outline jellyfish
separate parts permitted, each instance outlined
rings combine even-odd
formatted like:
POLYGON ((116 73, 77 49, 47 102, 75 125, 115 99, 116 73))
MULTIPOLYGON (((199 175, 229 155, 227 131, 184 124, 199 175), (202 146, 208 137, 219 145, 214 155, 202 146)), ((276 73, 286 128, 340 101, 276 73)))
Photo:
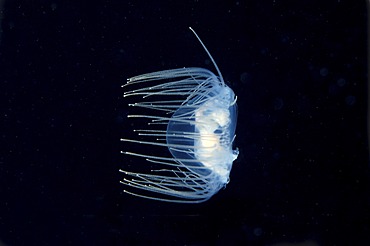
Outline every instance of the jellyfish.
POLYGON ((201 44, 218 72, 218 76, 206 69, 195 67, 181 68, 148 73, 129 78, 126 84, 122 86, 125 90, 124 97, 133 99, 128 105, 135 108, 135 114, 129 114, 128 118, 147 124, 146 128, 133 130, 134 138, 122 138, 126 149, 135 144, 136 151, 126 150, 120 152, 126 155, 143 158, 149 163, 144 167, 149 169, 145 172, 135 172, 119 169, 125 175, 121 183, 127 187, 123 192, 139 197, 168 202, 187 203, 200 203, 208 200, 229 182, 229 176, 233 162, 238 156, 238 149, 233 150, 237 117, 237 98, 231 88, 226 85, 219 69, 210 53, 194 30, 189 27, 201 44))

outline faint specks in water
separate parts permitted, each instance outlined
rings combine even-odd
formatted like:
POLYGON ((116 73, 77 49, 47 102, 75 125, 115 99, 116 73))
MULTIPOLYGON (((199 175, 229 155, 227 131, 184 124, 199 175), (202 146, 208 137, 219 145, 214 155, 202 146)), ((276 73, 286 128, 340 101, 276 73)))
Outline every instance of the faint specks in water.
POLYGON ((290 37, 288 36, 282 36, 281 38, 281 42, 284 43, 288 43, 290 41, 290 37))
POLYGON ((262 228, 257 226, 258 227, 247 226, 249 225, 244 225, 243 224, 242 229, 245 235, 248 239, 250 241, 252 241, 257 242, 259 237, 263 235, 263 233, 264 233, 262 228))
MULTIPOLYGON (((340 95, 345 96, 344 99, 344 103, 349 106, 353 106, 356 102, 356 96, 349 94, 351 95, 343 95, 344 91, 345 93, 345 89, 348 85, 348 82, 343 78, 338 78, 336 82, 330 85, 329 86, 329 94, 333 96, 338 96, 340 95)), ((321 75, 321 70, 320 73, 321 75)))
POLYGON ((338 95, 341 91, 342 93, 343 89, 345 86, 347 82, 346 81, 344 78, 340 78, 336 81, 337 82, 330 85, 329 86, 329 94, 332 95, 338 95))
POLYGON ((272 157, 276 160, 280 160, 281 158, 281 156, 280 152, 276 151, 277 152, 273 153, 272 157))
POLYGON ((57 9, 57 5, 54 1, 54 3, 51 3, 50 6, 51 10, 54 11, 57 9))

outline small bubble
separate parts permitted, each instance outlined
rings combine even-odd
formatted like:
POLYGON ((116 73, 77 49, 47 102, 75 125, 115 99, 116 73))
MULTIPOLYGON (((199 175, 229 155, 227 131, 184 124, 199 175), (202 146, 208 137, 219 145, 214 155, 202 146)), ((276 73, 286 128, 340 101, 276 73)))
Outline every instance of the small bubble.
POLYGON ((258 227, 254 229, 253 232, 254 235, 257 236, 257 237, 262 235, 262 229, 258 227))
POLYGON ((266 55, 269 51, 269 49, 267 48, 262 48, 260 51, 260 52, 262 55, 266 55))
POLYGON ((245 72, 243 72, 240 76, 240 81, 243 83, 249 83, 251 78, 251 75, 249 73, 245 72))
POLYGON ((275 98, 273 102, 274 108, 275 110, 279 110, 282 109, 283 105, 284 107, 284 102, 282 98, 278 97, 276 98, 275 98))
POLYGON ((328 75, 328 73, 329 73, 327 68, 324 68, 320 69, 320 75, 324 77, 328 75))
POLYGON ((356 101, 356 97, 351 95, 350 95, 346 97, 345 100, 346 104, 350 106, 354 105, 356 101))
POLYGON ((343 87, 346 83, 345 79, 341 78, 337 80, 337 85, 341 87, 343 87))

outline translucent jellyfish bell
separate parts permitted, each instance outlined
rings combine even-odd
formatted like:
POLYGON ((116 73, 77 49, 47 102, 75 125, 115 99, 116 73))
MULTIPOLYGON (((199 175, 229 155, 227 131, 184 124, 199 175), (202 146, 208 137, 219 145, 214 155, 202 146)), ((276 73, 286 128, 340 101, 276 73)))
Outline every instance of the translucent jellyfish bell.
POLYGON ((130 114, 127 118, 139 118, 140 122, 147 121, 149 129, 135 129, 138 139, 120 139, 127 144, 126 148, 135 148, 128 143, 136 144, 140 151, 121 151, 125 154, 145 158, 151 165, 148 173, 143 173, 120 170, 125 176, 121 183, 132 189, 124 190, 124 192, 137 196, 162 201, 186 203, 197 203, 206 201, 216 193, 229 182, 229 176, 233 161, 238 157, 238 150, 232 150, 237 119, 237 107, 235 94, 224 82, 221 74, 212 57, 194 30, 190 28, 198 39, 214 64, 219 75, 218 77, 207 69, 199 68, 184 68, 168 70, 145 74, 130 78, 123 88, 133 87, 124 93, 124 97, 141 97, 140 101, 128 105, 145 110, 143 114, 130 114))

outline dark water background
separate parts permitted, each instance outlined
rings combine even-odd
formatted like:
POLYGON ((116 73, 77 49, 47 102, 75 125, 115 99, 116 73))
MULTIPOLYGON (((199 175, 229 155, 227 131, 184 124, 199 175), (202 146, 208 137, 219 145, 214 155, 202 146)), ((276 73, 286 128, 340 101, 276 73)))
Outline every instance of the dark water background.
POLYGON ((331 1, 126 1, 119 0, 89 1, 8 1, 2 1, 0 57, 0 131, 1 135, 0 162, 0 240, 6 245, 272 245, 285 242, 294 245, 365 245, 370 242, 370 212, 368 143, 367 136, 367 23, 368 9, 364 1, 341 0, 331 1), (191 32, 189 26, 195 29, 214 57, 226 80, 238 96, 239 114, 236 145, 240 150, 239 158, 235 161, 228 186, 206 203, 193 205, 171 204, 141 199, 123 194, 118 169, 146 165, 145 161, 129 158, 120 154, 123 147, 120 140, 132 127, 126 119, 127 107, 120 87, 128 77, 148 72, 180 67, 199 66, 215 71, 209 59, 191 32))

